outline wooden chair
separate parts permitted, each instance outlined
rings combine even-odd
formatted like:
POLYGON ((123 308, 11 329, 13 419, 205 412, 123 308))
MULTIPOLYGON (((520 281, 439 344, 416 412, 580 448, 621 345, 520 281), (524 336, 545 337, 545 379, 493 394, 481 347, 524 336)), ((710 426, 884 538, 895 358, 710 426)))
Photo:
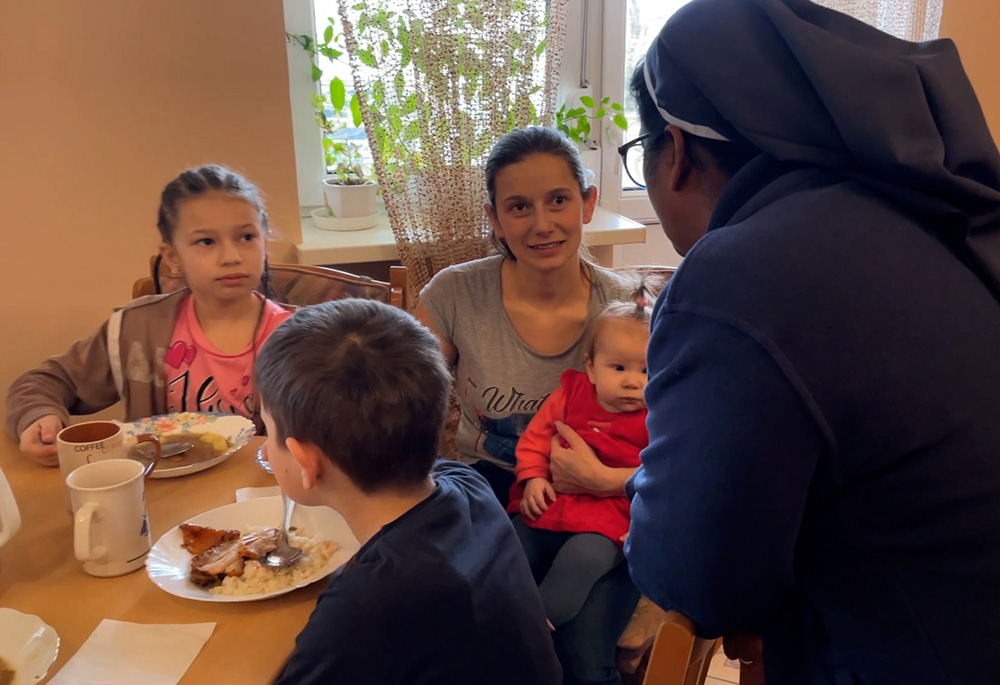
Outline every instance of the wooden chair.
POLYGON ((684 616, 674 611, 666 612, 665 620, 658 632, 654 641, 647 666, 643 685, 703 685, 707 676, 712 659, 721 645, 721 640, 702 639, 695 636, 693 623, 684 616))
MULTIPOLYGON (((350 297, 357 297, 377 300, 406 310, 408 305, 407 269, 401 266, 390 267, 390 282, 385 282, 325 267, 294 264, 270 264, 269 271, 275 300, 282 303, 301 306, 350 297)), ((141 278, 134 283, 132 290, 133 299, 140 296, 173 292, 185 286, 184 278, 167 270, 156 255, 150 258, 150 277, 141 278)))

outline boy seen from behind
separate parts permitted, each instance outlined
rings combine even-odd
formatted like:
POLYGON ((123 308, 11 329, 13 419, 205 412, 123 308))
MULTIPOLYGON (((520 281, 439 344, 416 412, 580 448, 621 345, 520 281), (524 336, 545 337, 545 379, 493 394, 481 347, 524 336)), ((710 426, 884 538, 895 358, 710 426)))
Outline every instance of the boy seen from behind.
POLYGON ((266 453, 281 489, 300 504, 328 506, 340 512, 361 544, 360 550, 331 580, 296 643, 295 649, 278 680, 279 685, 323 683, 459 683, 553 685, 561 682, 561 673, 533 578, 511 524, 484 479, 468 467, 454 462, 434 462, 452 382, 435 336, 405 312, 374 301, 347 299, 300 309, 270 336, 254 366, 267 432, 266 453))

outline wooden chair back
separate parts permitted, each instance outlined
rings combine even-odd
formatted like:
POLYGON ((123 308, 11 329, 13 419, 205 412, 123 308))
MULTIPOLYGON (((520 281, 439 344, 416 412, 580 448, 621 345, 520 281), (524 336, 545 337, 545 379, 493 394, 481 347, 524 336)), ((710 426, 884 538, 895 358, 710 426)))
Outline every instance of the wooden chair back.
MULTIPOLYGON (((377 300, 405 310, 408 305, 407 269, 402 266, 390 266, 390 282, 385 282, 326 267, 294 264, 270 264, 269 271, 275 300, 282 303, 303 306, 339 299, 354 297, 377 300)), ((133 284, 132 297, 173 292, 185 286, 184 276, 171 273, 155 255, 150 261, 151 276, 139 279, 133 284)))
POLYGON ((643 685, 704 685, 712 659, 721 644, 721 640, 700 639, 695 635, 693 623, 684 616, 674 611, 666 612, 665 621, 660 627, 655 639, 647 666, 643 685))

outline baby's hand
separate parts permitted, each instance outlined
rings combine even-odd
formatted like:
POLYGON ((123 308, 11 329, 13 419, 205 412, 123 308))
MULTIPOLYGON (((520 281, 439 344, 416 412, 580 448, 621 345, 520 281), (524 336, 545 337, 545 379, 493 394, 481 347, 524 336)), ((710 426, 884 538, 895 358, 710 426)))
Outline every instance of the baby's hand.
POLYGON ((63 427, 61 420, 56 415, 47 415, 30 424, 20 435, 20 450, 39 464, 46 466, 58 466, 58 452, 56 442, 56 436, 63 427))
POLYGON ((543 514, 549 506, 549 501, 556 500, 556 493, 551 483, 544 478, 537 477, 526 480, 523 497, 520 506, 520 512, 526 519, 533 521, 543 514))

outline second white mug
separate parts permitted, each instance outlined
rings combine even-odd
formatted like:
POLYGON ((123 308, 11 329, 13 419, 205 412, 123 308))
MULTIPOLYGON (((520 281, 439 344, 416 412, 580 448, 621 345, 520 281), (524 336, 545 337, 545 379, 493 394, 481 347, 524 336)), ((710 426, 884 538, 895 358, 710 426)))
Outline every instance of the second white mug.
POLYGON ((139 462, 129 459, 111 459, 87 464, 74 470, 65 480, 71 496, 74 519, 74 549, 77 559, 83 562, 84 570, 91 575, 106 577, 124 575, 142 567, 151 546, 144 488, 144 478, 156 465, 155 459, 145 467, 139 462))

